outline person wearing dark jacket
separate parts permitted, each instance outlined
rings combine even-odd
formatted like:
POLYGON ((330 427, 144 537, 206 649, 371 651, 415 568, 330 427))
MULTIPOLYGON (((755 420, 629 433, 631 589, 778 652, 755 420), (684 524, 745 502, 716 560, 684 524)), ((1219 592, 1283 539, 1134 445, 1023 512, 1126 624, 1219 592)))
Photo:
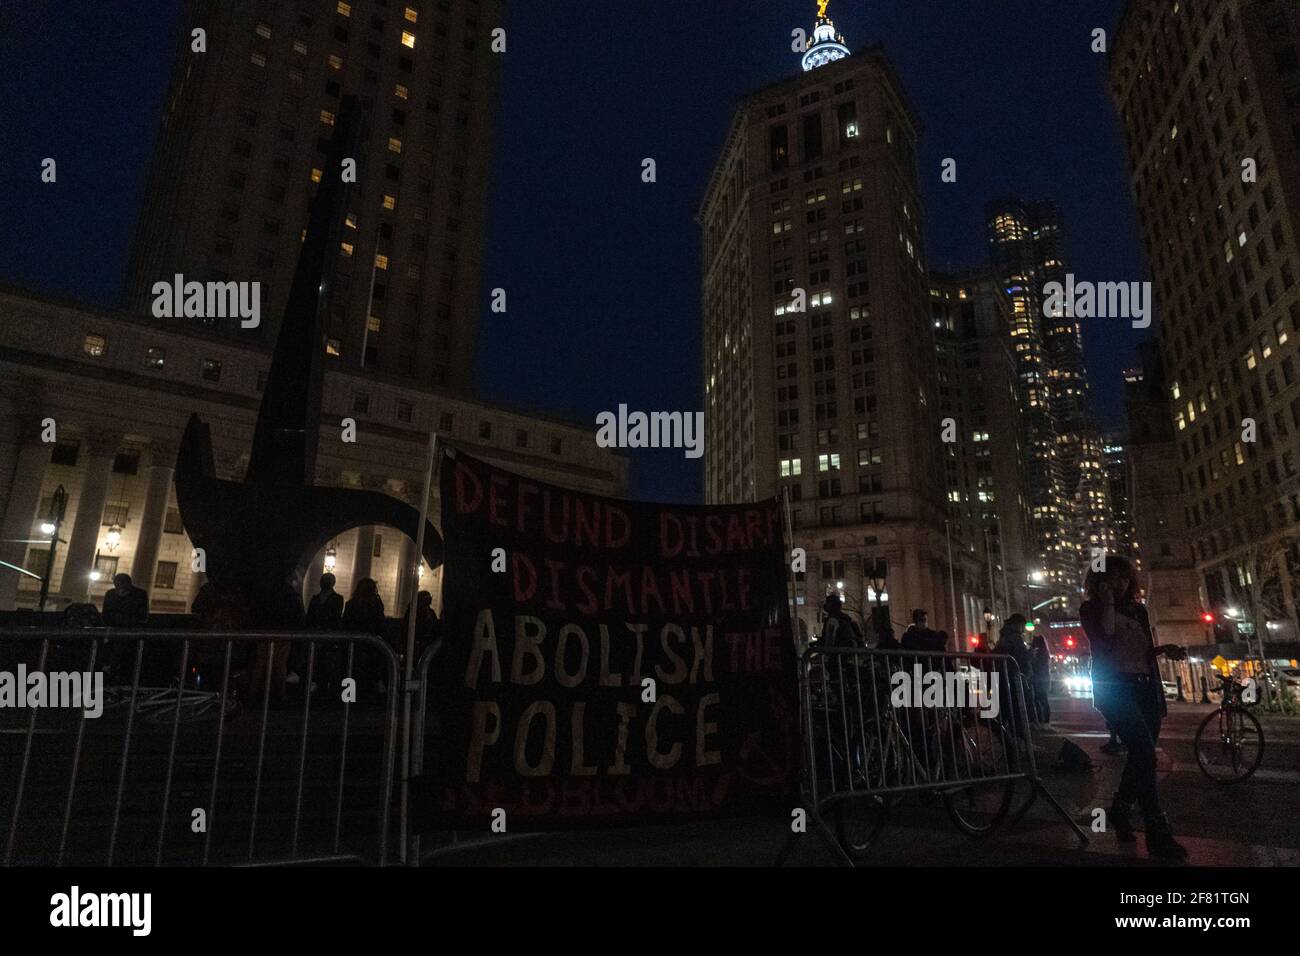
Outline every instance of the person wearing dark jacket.
POLYGON ((134 586, 130 575, 121 572, 114 577, 114 587, 104 594, 102 609, 102 616, 104 624, 109 627, 142 627, 147 623, 149 615, 149 600, 147 592, 141 588, 134 586))
POLYGON ((1036 634, 1030 644, 1032 702, 1034 709, 1030 715, 1032 721, 1041 725, 1049 725, 1051 716, 1049 700, 1050 680, 1050 654, 1045 638, 1040 634, 1036 634))
POLYGON ((1080 621, 1089 640, 1092 657, 1093 704, 1127 747, 1128 757, 1108 814, 1108 821, 1121 842, 1130 843, 1136 840, 1129 813, 1136 802, 1145 820, 1147 850, 1151 857, 1180 860, 1187 858, 1187 850, 1175 840, 1170 823, 1161 809, 1157 792, 1156 751, 1162 721, 1167 711, 1156 658, 1163 655, 1177 661, 1185 658, 1185 651, 1174 645, 1156 645, 1146 608, 1138 599, 1137 577, 1131 562, 1120 556, 1105 555, 1102 571, 1090 570, 1085 583, 1087 598, 1080 608, 1080 621))
MULTIPOLYGON (((354 587, 352 597, 344 607, 341 623, 343 631, 369 634, 384 638, 386 621, 384 604, 378 592, 377 582, 370 578, 361 578, 354 587)), ((358 669, 367 678, 370 689, 378 695, 387 691, 386 683, 373 663, 373 655, 360 650, 356 657, 358 669)))
POLYGON ((865 646, 861 631, 857 624, 844 613, 841 600, 837 594, 831 594, 826 597, 823 606, 825 617, 820 641, 827 647, 860 648, 865 646))
MULTIPOLYGON (((319 578, 319 591, 310 599, 306 614, 305 624, 307 631, 322 631, 339 630, 344 608, 344 598, 335 591, 336 576, 327 572, 319 578)), ((286 683, 296 686, 301 680, 300 675, 305 674, 308 657, 308 643, 299 641, 292 643, 286 683)), ((332 682, 335 675, 338 653, 338 646, 322 645, 318 643, 315 667, 318 672, 326 674, 328 681, 332 682)))
POLYGON ((941 652, 946 649, 947 637, 946 633, 928 628, 928 613, 922 609, 915 609, 912 613, 912 623, 904 632, 900 645, 903 650, 941 652))
POLYGON ((1030 715, 1034 714, 1035 705, 1032 698, 1031 671, 1031 655, 1023 639, 1025 631, 1026 619, 1023 614, 1016 613, 1011 615, 1001 627, 998 640, 992 653, 1010 656, 1015 663, 1014 668, 999 665, 1001 689, 1000 715, 1004 721, 1018 727, 1019 716, 1012 690, 1012 677, 1016 679, 1016 685, 1025 702, 1025 711, 1030 715))

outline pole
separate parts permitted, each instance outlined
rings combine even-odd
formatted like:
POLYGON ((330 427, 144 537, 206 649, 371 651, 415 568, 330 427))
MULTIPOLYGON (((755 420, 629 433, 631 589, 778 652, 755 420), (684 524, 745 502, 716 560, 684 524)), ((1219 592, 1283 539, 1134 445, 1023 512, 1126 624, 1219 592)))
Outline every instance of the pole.
POLYGON ((46 605, 49 591, 62 522, 66 505, 66 493, 60 484, 53 493, 51 507, 51 517, 54 528, 47 557, 46 567, 41 582, 38 606, 38 612, 43 613, 46 605))
POLYGON ((965 650, 965 644, 964 635, 959 632, 959 627, 955 589, 954 571, 951 542, 951 519, 945 519, 945 532, 947 547, 948 570, 952 624, 955 646, 959 650, 965 650))
POLYGON ((419 512, 419 522, 416 540, 416 564, 412 573, 416 576, 408 616, 404 665, 402 737, 402 762, 400 808, 400 830, 399 841, 401 862, 405 864, 407 860, 407 832, 409 789, 409 776, 411 760, 411 715, 413 686, 415 643, 419 589, 419 569, 421 565, 433 471, 435 466, 437 447, 437 432, 430 432, 425 473, 419 512))
MULTIPOLYGON (((990 608, 993 612, 996 621, 996 596, 994 587, 993 568, 991 557, 991 546, 989 540, 989 534, 987 526, 983 528, 986 547, 986 561, 988 572, 988 580, 990 608)), ((990 632, 990 636, 992 636, 993 621, 989 621, 990 632)))
POLYGON ((1010 603, 1006 560, 1000 519, 998 523, 999 539, 999 551, 1002 570, 1004 601, 1005 608, 1008 615, 1012 614, 1012 607, 1010 603))
POLYGON ((790 612, 794 643, 797 654, 802 654, 803 649, 800 628, 800 620, 797 614, 797 581, 793 567, 791 553, 794 547, 793 528, 789 503, 789 491, 788 486, 782 486, 781 493, 781 503, 783 514, 783 523, 787 539, 786 543, 787 553, 785 560, 788 571, 790 590, 787 602, 790 612))

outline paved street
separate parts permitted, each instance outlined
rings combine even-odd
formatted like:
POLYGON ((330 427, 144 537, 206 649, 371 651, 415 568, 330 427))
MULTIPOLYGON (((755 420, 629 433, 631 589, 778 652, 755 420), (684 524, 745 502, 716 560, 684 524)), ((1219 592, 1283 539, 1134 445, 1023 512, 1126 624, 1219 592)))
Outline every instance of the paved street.
MULTIPOLYGON (((1246 783, 1227 787, 1209 781, 1197 768, 1192 750, 1196 728, 1213 706, 1173 703, 1161 738, 1160 771, 1162 798, 1181 840, 1189 847, 1192 865, 1300 865, 1300 719, 1265 718, 1266 746, 1262 768, 1246 783)), ((438 855, 440 864, 633 865, 771 865, 789 834, 783 821, 747 820, 566 835, 540 835, 483 841, 475 835, 465 847, 438 855)), ((1071 832, 1041 799, 1017 826, 980 841, 958 834, 940 807, 911 798, 897 808, 866 865, 1004 865, 1149 866, 1141 838, 1133 847, 1121 846, 1110 833, 1091 834, 1091 845, 1080 850, 1071 832)), ((1107 739, 1104 725, 1087 700, 1053 699, 1054 731, 1039 736, 1040 770, 1049 789, 1086 829, 1094 806, 1107 806, 1125 758, 1102 755, 1098 749, 1107 739), (1069 739, 1090 753, 1097 766, 1092 774, 1065 774, 1054 767, 1061 739, 1069 739)), ((814 834, 800 839, 788 865, 825 865, 833 860, 814 834)))

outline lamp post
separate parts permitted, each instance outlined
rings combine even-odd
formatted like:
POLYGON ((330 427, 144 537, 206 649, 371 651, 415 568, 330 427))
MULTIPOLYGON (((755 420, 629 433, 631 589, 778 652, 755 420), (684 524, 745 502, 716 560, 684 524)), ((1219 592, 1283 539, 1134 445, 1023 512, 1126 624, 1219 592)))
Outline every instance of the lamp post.
POLYGON ((873 562, 869 576, 869 580, 873 591, 875 602, 875 610, 873 616, 873 624, 879 638, 883 631, 881 596, 886 584, 887 576, 887 567, 882 560, 877 559, 873 562))
POLYGON ((47 555, 46 567, 42 577, 38 603, 38 612, 44 612, 47 601, 57 547, 60 542, 59 533, 65 515, 67 503, 67 495, 63 486, 59 484, 52 496, 50 514, 41 526, 42 533, 49 535, 51 540, 47 555))

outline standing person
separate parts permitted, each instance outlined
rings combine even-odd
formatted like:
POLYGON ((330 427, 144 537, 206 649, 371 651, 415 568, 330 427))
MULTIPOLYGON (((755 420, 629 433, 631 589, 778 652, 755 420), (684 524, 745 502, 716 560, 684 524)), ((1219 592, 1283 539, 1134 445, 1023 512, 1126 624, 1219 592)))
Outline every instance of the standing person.
POLYGON ((104 594, 102 608, 102 616, 105 625, 109 627, 141 627, 146 624, 149 616, 149 597, 144 589, 134 586, 131 577, 125 573, 118 573, 113 579, 114 587, 104 594))
POLYGON ((1031 677, 1034 711, 1031 715, 1032 721, 1043 726, 1050 726, 1051 713, 1049 700, 1050 680, 1050 655, 1045 638, 1040 634, 1036 634, 1030 644, 1031 677))
MULTIPOLYGON (((310 631, 325 631, 338 630, 341 624, 344 607, 344 598, 335 591, 336 576, 327 572, 320 576, 318 593, 312 596, 306 612, 306 629, 310 631)), ((308 647, 306 642, 299 641, 292 644, 286 684, 297 685, 305 668, 308 647)), ((332 647, 325 646, 326 658, 333 658, 332 647)), ((321 662, 326 665, 322 670, 330 670, 333 660, 321 662)))
POLYGON ((1011 656, 1015 663, 1015 669, 999 666, 1002 698, 1000 705, 1000 714, 1004 720, 1015 726, 1017 722, 1017 712, 1013 690, 1013 675, 1015 679, 1014 687, 1024 696, 1026 712, 1032 720, 1036 710, 1030 681, 1032 664, 1029 649, 1024 642, 1026 619, 1023 614, 1017 613, 1011 615, 1001 627, 997 644, 993 647, 993 653, 1011 656))
MULTIPOLYGON (((341 622, 343 631, 371 634, 383 638, 386 620, 384 606, 376 583, 372 578, 362 578, 355 585, 351 599, 345 605, 341 622)), ((369 686, 374 693, 383 694, 387 689, 384 679, 375 672, 371 655, 362 650, 357 658, 361 675, 369 678, 369 686)))
POLYGON ((946 650, 947 636, 944 632, 928 629, 928 613, 922 609, 915 609, 912 613, 912 623, 904 632, 900 645, 903 650, 918 651, 942 651, 946 650))
POLYGON ((1161 656, 1180 661, 1187 655, 1175 645, 1156 645, 1146 608, 1138 600, 1137 578, 1131 563, 1121 556, 1106 555, 1101 572, 1090 571, 1084 584, 1088 599, 1080 606, 1080 619, 1092 648, 1092 681, 1094 705, 1129 750, 1118 790, 1107 815, 1120 842, 1130 843, 1136 840, 1129 813, 1136 802, 1145 820, 1147 852, 1152 858, 1186 860, 1187 850, 1175 840, 1170 823, 1160 807, 1157 790, 1156 751, 1162 721, 1167 711, 1156 659, 1161 656))
MULTIPOLYGON (((441 625, 437 615, 432 606, 432 596, 429 591, 421 590, 417 594, 416 625, 415 631, 416 641, 416 657, 417 661, 427 647, 441 638, 441 625)), ((398 653, 405 653, 405 644, 410 622, 410 609, 408 608, 398 635, 398 653)))
POLYGON ((820 641, 829 647, 860 648, 866 646, 860 629, 856 623, 843 612, 842 602, 837 594, 829 594, 823 604, 825 619, 820 641))

